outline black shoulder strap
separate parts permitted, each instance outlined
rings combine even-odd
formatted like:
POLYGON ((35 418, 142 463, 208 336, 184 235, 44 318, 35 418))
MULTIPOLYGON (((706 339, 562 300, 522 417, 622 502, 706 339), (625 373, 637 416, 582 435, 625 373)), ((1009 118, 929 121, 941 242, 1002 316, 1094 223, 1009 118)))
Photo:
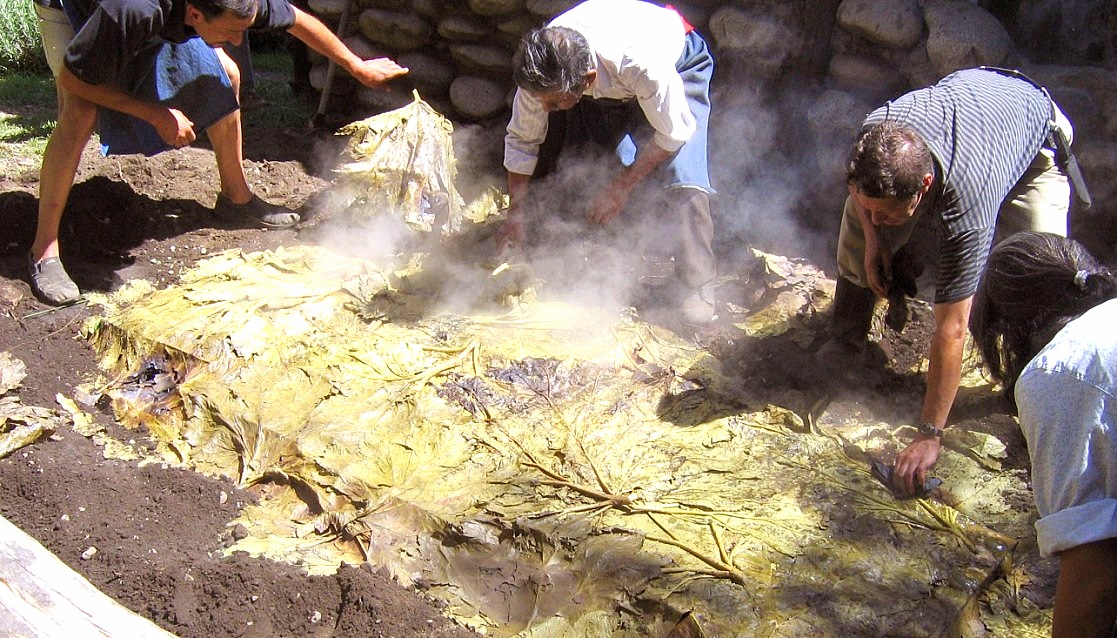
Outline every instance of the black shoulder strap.
POLYGON ((996 73, 1024 81, 1034 86, 1043 92, 1048 101, 1050 109, 1048 121, 1048 143, 1056 150, 1056 162, 1066 175, 1072 185, 1075 197, 1083 207, 1088 208, 1092 205, 1092 199, 1090 195, 1080 168, 1070 148, 1070 144, 1063 131, 1056 126, 1056 104, 1047 88, 1017 69, 1013 69, 989 66, 980 66, 979 69, 996 73))

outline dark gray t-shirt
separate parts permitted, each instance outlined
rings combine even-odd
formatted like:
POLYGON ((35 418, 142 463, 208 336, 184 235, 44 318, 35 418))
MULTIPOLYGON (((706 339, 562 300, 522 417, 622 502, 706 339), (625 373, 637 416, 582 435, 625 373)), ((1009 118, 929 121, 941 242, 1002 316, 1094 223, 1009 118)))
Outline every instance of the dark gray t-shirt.
POLYGON ((1027 81, 987 70, 971 69, 955 72, 931 87, 910 92, 872 112, 863 123, 868 126, 887 120, 897 122, 911 128, 923 138, 935 159, 941 184, 929 211, 941 217, 942 230, 935 301, 941 303, 963 299, 975 293, 990 249, 999 207, 1034 159, 1046 140, 1052 111, 1050 101, 1044 92, 1027 81))
MULTIPOLYGON (((75 24, 75 36, 66 49, 64 60, 66 67, 78 78, 90 84, 110 83, 123 76, 128 65, 144 50, 165 43, 180 43, 198 34, 184 23, 186 0, 63 0, 64 9, 71 23, 75 24)), ((252 29, 286 29, 294 24, 295 14, 287 0, 261 0, 252 29)))

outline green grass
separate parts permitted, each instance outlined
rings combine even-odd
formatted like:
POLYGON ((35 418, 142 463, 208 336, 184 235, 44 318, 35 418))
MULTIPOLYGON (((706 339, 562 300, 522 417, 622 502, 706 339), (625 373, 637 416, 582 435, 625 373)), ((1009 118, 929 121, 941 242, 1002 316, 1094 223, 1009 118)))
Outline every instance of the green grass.
POLYGON ((39 35, 37 18, 32 7, 32 0, 0 0, 0 74, 6 74, 17 71, 31 72, 47 70, 47 66, 39 35))
POLYGON ((56 95, 53 77, 48 73, 13 72, 0 76, 0 107, 9 113, 13 109, 23 109, 32 111, 55 110, 56 106, 56 95))
POLYGON ((56 99, 53 78, 49 75, 16 72, 0 75, 0 169, 14 174, 26 168, 38 165, 56 119, 56 99))
POLYGON ((256 93, 268 102, 268 107, 245 114, 242 118, 247 136, 253 129, 306 127, 315 109, 305 100, 293 94, 288 83, 291 73, 291 60, 289 55, 281 49, 270 49, 262 51, 253 48, 252 57, 256 75, 256 93))
POLYGON ((39 164, 47 142, 50 131, 53 127, 53 123, 45 127, 46 135, 30 132, 17 121, 13 123, 14 116, 0 114, 0 171, 10 174, 20 173, 19 168, 33 168, 39 164))

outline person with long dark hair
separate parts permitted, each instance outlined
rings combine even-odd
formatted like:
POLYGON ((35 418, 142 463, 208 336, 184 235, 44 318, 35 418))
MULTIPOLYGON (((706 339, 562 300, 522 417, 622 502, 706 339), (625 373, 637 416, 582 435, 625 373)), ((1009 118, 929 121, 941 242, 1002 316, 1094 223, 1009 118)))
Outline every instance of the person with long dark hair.
POLYGON ((1117 277, 1077 242, 1051 233, 1027 232, 1015 234, 993 249, 973 305, 969 327, 991 377, 1002 385, 1016 408, 1031 458, 1032 488, 1040 517, 1035 526, 1041 555, 1058 555, 1061 567, 1056 592, 1053 637, 1112 637, 1117 625, 1117 377, 1117 277))

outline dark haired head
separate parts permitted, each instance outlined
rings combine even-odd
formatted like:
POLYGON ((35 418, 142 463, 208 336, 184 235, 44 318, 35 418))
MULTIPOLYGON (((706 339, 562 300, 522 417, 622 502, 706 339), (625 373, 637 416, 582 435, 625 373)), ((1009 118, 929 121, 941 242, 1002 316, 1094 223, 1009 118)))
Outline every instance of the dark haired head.
POLYGON ((188 0, 188 3, 195 7, 209 20, 225 14, 229 14, 241 19, 252 18, 259 10, 259 0, 188 0))
POLYGON ((867 197, 909 200, 923 188, 924 175, 934 173, 933 158, 925 142, 911 129, 892 121, 887 121, 864 128, 849 155, 847 165, 847 182, 867 197))
POLYGON ((1011 402, 1013 388, 1025 365, 1068 323, 1093 307, 1117 296, 1117 279, 1111 271, 1103 266, 1078 242, 1058 235, 1036 232, 1022 232, 1011 236, 996 246, 991 252, 982 281, 973 303, 969 326, 975 342, 993 379, 1003 384, 1011 402))
POLYGON ((591 50, 585 38, 577 31, 563 27, 548 27, 532 30, 525 34, 513 59, 513 78, 516 85, 525 90, 540 93, 580 93, 585 89, 586 75, 594 66, 591 50))

